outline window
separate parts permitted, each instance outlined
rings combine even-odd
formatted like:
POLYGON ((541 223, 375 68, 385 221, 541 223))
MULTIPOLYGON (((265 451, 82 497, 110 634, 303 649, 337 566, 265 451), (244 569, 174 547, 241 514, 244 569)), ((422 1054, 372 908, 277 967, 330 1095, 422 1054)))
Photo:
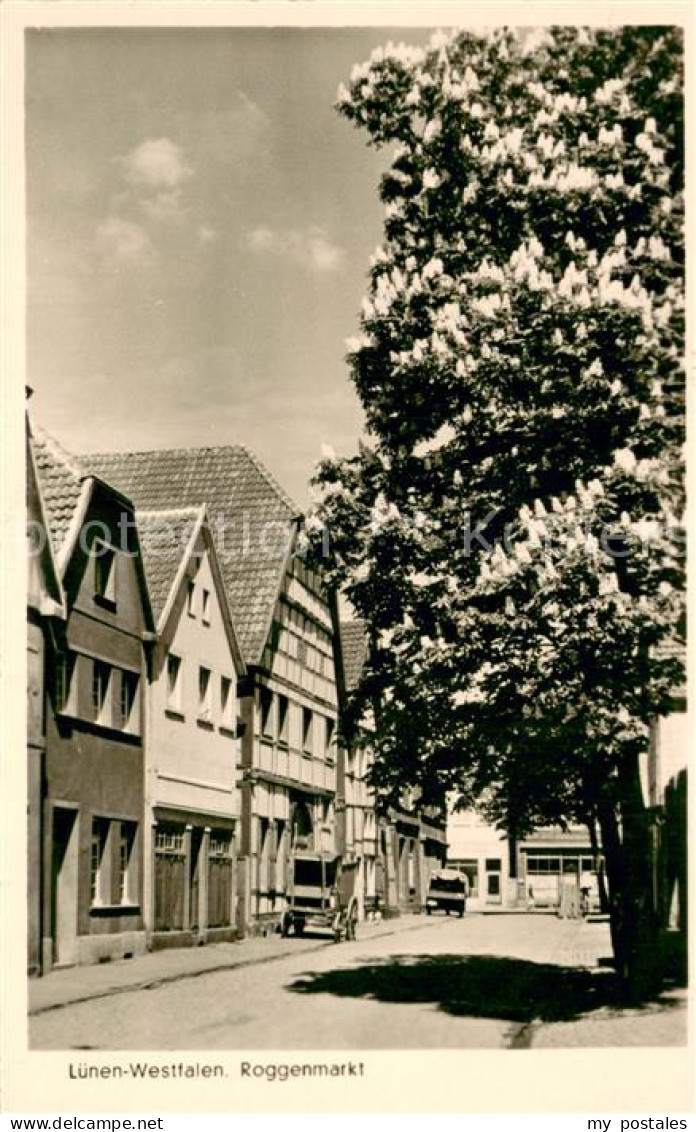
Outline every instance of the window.
POLYGON ((313 722, 312 710, 305 707, 303 710, 303 723, 302 727, 303 751, 308 754, 312 754, 313 722))
POLYGON ((74 714, 76 709, 76 657, 74 653, 59 652, 55 653, 54 669, 54 702, 56 712, 74 714))
POLYGON ((212 714, 212 701, 211 692, 212 688, 211 675, 211 670, 202 666, 199 669, 199 688, 198 719, 206 721, 210 721, 212 714))
POLYGON ((96 539, 93 544, 92 551, 95 561, 95 598, 103 602, 115 602, 115 551, 104 543, 96 539))
POLYGON ((195 584, 193 580, 189 579, 187 582, 187 614, 192 617, 195 616, 195 584))
POLYGON ((501 859, 491 858, 487 858, 485 864, 486 870, 495 872, 497 871, 501 871, 502 863, 501 859))
POLYGON ((124 670, 121 674, 120 705, 120 725, 124 730, 139 731, 138 691, 139 687, 139 678, 137 673, 124 670))
POLYGON ((224 832, 213 832, 210 837, 209 846, 209 856, 216 857, 229 858, 231 854, 231 839, 230 835, 224 832))
POLYGON ((105 851, 108 837, 109 822, 99 818, 94 818, 92 822, 91 850, 90 861, 90 900, 92 905, 98 905, 110 902, 108 896, 108 879, 106 866, 107 856, 105 851))
POLYGON ((210 624, 211 608, 211 598, 210 591, 203 589, 202 594, 202 619, 205 624, 210 624))
POLYGON ((488 874, 487 881, 487 893, 489 896, 496 897, 500 896, 500 874, 496 872, 488 874))
POLYGON ((184 854, 184 832, 183 827, 171 826, 158 826, 155 833, 155 848, 158 853, 171 853, 177 855, 184 854))
POLYGON ((260 689, 260 712, 261 732, 262 736, 271 738, 273 734, 273 722, 272 718, 273 698, 273 693, 265 687, 260 689))
POLYGON ((221 722, 229 727, 234 721, 234 698, 233 684, 231 678, 222 675, 221 680, 221 722))
POLYGON ((135 894, 131 891, 133 884, 133 879, 131 873, 131 862, 135 837, 135 827, 133 823, 122 822, 120 826, 118 871, 118 888, 115 903, 122 904, 130 904, 135 902, 135 894))
POLYGON ((335 729, 335 721, 330 718, 326 718, 325 723, 325 754, 333 758, 334 754, 333 745, 335 729))
POLYGON ((288 730, 289 706, 287 697, 279 694, 278 699, 277 724, 277 738, 279 743, 287 745, 288 741, 288 730))
POLYGON ((111 674, 111 667, 104 662, 95 660, 93 664, 92 677, 92 697, 93 717, 96 721, 108 724, 112 722, 109 715, 111 674))
POLYGON ((304 665, 307 663, 307 642, 298 638, 297 643, 297 658, 300 663, 304 665))
POLYGON ((167 708, 172 711, 180 712, 181 708, 181 662, 180 658, 170 653, 167 657, 167 708))

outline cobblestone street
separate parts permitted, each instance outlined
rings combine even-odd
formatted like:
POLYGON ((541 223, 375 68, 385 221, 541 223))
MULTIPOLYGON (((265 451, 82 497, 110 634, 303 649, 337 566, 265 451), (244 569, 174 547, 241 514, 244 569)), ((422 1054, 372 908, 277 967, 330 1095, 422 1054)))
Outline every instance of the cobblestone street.
POLYGON ((613 980, 606 960, 610 953, 607 923, 560 920, 548 915, 472 914, 463 919, 409 917, 361 927, 357 942, 336 946, 317 935, 298 940, 275 937, 189 951, 163 952, 103 967, 59 971, 30 984, 30 1038, 33 1049, 280 1049, 513 1048, 631 1046, 675 1046, 686 1042, 686 994, 673 990, 641 1008, 627 1009, 614 1005, 613 980))

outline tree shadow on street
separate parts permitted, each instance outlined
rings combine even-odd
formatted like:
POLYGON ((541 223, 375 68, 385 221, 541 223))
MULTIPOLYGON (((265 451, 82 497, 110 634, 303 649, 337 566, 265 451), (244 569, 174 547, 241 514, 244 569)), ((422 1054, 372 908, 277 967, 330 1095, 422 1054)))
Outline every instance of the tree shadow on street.
MULTIPOLYGON (((612 971, 595 971, 496 956, 442 955, 397 955, 369 961, 362 965, 300 975, 287 989, 301 994, 331 994, 341 997, 363 998, 387 1003, 433 1004, 450 1015, 493 1019, 522 1023, 571 1021, 599 1008, 626 1009, 616 978, 612 971)), ((658 996, 651 1000, 655 1009, 670 1009, 675 1004, 658 996)))

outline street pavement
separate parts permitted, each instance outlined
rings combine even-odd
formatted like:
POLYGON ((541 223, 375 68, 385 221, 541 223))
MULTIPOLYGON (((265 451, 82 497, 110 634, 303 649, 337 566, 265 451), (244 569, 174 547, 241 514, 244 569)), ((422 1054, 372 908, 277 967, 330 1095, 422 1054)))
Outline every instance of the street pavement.
POLYGON ((617 1003, 611 971, 605 962, 610 953, 607 923, 557 919, 546 915, 489 915, 472 913, 463 919, 408 917, 360 927, 358 941, 336 945, 318 935, 282 941, 281 937, 151 955, 103 967, 55 972, 30 985, 30 1048, 99 1050, 304 1049, 509 1048, 632 1046, 674 1046, 686 1043, 686 992, 673 989, 640 1008, 628 1009, 617 1003))

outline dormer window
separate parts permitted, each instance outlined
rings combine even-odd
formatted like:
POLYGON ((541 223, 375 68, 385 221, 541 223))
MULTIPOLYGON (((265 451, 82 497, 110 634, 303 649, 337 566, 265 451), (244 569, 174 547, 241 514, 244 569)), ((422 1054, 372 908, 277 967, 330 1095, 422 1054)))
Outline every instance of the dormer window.
POLYGON ((116 571, 115 566, 116 555, 114 549, 101 541, 95 540, 92 551, 95 561, 95 578, 94 587, 95 597, 99 602, 115 604, 116 598, 115 575, 116 571))

